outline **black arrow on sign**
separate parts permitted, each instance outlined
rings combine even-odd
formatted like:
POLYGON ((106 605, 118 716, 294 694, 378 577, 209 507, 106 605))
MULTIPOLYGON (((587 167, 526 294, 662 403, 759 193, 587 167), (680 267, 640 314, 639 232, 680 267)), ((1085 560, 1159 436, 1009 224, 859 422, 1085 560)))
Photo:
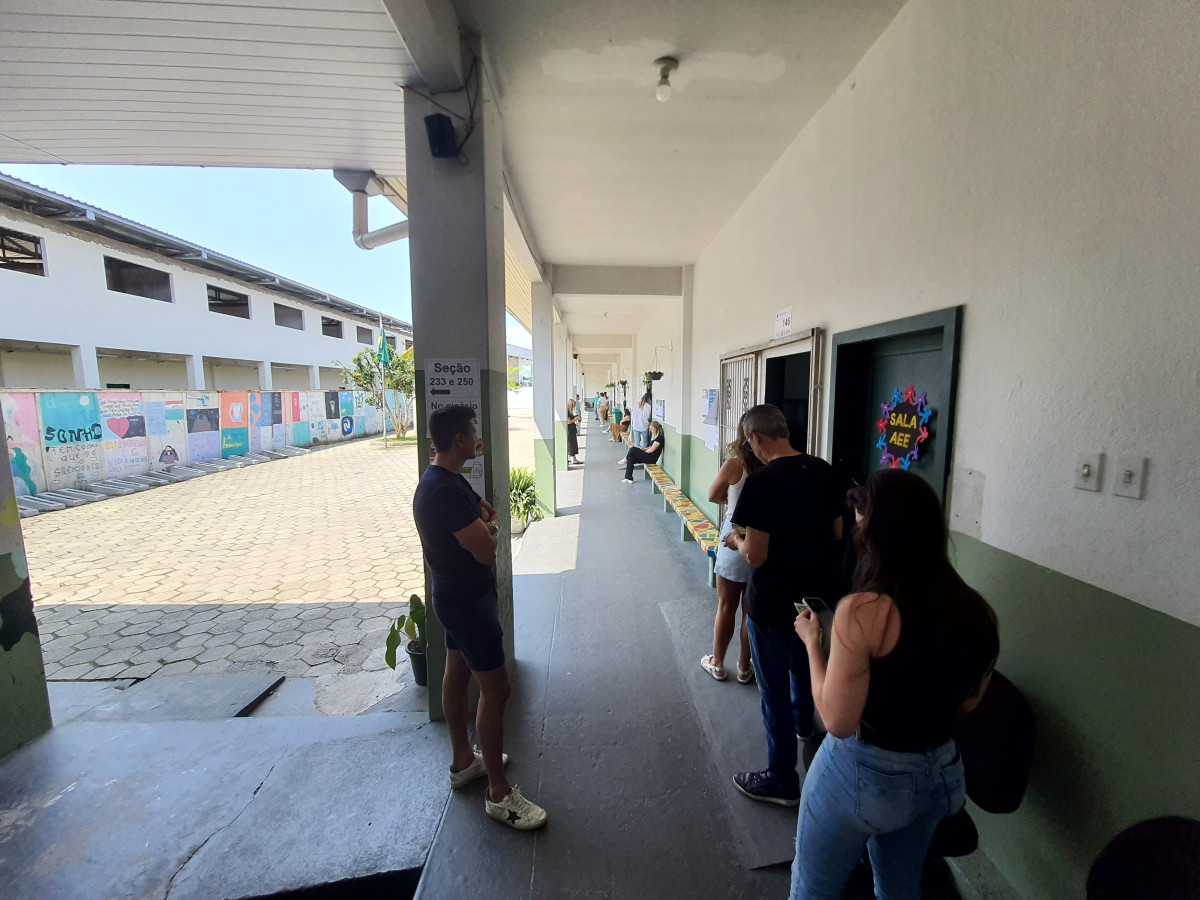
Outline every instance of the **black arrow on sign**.
POLYGON ((452 392, 448 389, 442 390, 434 389, 430 390, 431 395, 448 395, 452 392))

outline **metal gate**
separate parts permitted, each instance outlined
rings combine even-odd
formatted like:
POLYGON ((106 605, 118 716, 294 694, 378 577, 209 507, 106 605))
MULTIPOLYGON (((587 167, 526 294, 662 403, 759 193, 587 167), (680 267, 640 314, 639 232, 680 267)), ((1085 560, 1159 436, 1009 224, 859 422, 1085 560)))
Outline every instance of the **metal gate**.
MULTIPOLYGON (((756 374, 757 370, 757 357, 755 352, 723 359, 721 363, 721 381, 719 442, 718 453, 719 465, 725 460, 728 446, 734 441, 741 416, 757 402, 756 374)), ((726 511, 723 505, 720 510, 722 519, 726 511)))

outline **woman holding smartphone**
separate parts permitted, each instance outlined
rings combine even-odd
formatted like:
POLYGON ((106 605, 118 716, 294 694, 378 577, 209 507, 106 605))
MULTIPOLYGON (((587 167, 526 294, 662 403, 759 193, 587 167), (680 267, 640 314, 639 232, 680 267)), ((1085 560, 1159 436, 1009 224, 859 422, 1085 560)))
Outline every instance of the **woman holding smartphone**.
POLYGON ((975 708, 986 689, 1000 648, 995 615, 984 599, 961 580, 948 559, 942 507, 931 487, 916 474, 897 468, 877 471, 848 495, 856 512, 855 542, 860 553, 852 593, 838 604, 831 629, 828 663, 820 648, 820 627, 812 612, 802 612, 794 628, 807 647, 815 704, 829 733, 812 762, 803 784, 791 883, 790 900, 840 897, 848 876, 868 849, 879 898, 919 898, 924 860, 939 820, 958 811, 964 803, 963 766, 952 736, 957 715, 975 708))

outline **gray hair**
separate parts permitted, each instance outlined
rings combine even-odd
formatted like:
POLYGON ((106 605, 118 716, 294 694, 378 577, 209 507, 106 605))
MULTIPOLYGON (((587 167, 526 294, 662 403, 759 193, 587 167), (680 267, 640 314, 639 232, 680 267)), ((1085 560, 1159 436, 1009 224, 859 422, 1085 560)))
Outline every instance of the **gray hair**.
POLYGON ((746 412, 742 421, 742 426, 747 435, 753 432, 767 438, 778 439, 785 439, 789 437, 789 428, 786 418, 780 409, 771 404, 761 404, 753 407, 746 412))

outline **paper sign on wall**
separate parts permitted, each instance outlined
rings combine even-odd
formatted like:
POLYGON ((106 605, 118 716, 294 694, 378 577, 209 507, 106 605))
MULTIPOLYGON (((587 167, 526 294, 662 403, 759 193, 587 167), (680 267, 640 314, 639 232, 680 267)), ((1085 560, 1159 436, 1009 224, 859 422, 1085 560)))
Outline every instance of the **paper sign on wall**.
POLYGON ((775 317, 774 338, 777 339, 791 335, 792 328, 792 308, 790 306, 777 312, 775 317))
MULTIPOLYGON (((470 406, 475 412, 477 429, 481 429, 481 379, 479 361, 474 359, 427 359, 425 363, 426 423, 433 412, 446 406, 459 405, 470 406)), ((477 446, 478 456, 463 467, 462 474, 482 498, 485 491, 484 464, 481 440, 477 446)))

